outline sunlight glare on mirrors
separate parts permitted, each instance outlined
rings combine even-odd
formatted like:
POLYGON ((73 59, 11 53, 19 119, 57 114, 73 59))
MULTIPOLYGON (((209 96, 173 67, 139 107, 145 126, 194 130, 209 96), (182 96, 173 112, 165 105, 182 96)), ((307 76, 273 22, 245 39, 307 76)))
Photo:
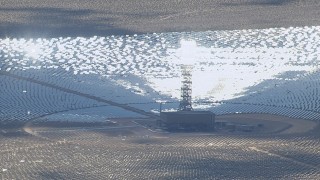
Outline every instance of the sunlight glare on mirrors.
POLYGON ((197 59, 196 57, 198 52, 198 47, 195 40, 190 40, 182 39, 180 42, 181 47, 176 51, 176 55, 178 59, 177 63, 179 64, 188 65, 194 65, 197 59))
POLYGON ((23 50, 24 54, 25 52, 25 57, 33 59, 38 59, 42 54, 43 47, 42 49, 42 43, 40 39, 36 40, 38 41, 34 41, 32 40, 26 41, 26 43, 22 46, 23 50))

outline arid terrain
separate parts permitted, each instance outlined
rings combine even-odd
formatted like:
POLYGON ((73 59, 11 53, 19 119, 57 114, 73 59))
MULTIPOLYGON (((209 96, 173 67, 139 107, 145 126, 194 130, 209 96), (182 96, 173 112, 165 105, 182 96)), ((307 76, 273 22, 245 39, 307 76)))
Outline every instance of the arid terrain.
POLYGON ((294 119, 278 116, 262 114, 251 114, 243 115, 232 115, 218 116, 216 120, 232 121, 236 119, 243 123, 251 123, 255 116, 259 123, 265 124, 266 131, 261 133, 251 132, 242 133, 232 132, 221 132, 203 133, 199 132, 187 133, 168 133, 158 129, 150 123, 147 126, 145 122, 152 122, 152 119, 112 119, 114 123, 88 127, 84 124, 70 123, 68 127, 54 127, 39 123, 29 125, 19 132, 10 132, 4 129, 0 135, 1 141, 1 166, 2 170, 0 174, 2 179, 108 179, 258 179, 320 179, 319 154, 320 144, 318 140, 320 136, 317 124, 311 121, 294 119), (292 125, 290 127, 276 133, 272 132, 271 128, 276 127, 278 122, 292 125))
POLYGON ((0 37, 31 37, 35 38, 40 37, 82 37, 135 34, 173 32, 220 30, 255 29, 282 27, 311 26, 320 25, 320 20, 319 10, 320 4, 318 0, 211 0, 163 0, 159 1, 155 0, 115 0, 111 1, 99 0, 92 2, 80 0, 76 1, 70 0, 66 1, 50 0, 36 1, 38 0, 2 0, 0 3, 0 37))

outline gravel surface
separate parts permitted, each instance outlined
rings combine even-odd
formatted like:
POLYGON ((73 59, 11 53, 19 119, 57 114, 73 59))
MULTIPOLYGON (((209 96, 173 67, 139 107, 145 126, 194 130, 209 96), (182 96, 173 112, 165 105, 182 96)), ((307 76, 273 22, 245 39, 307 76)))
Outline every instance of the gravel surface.
POLYGON ((320 25, 320 13, 319 9, 320 3, 318 0, 228 0, 221 1, 217 0, 122 0, 114 0, 110 1, 100 0, 93 1, 75 0, 67 0, 63 1, 55 0, 2 0, 0 3, 0 37, 39 37, 82 36, 99 36, 148 33, 159 32, 186 31, 197 31, 256 28, 320 25))
POLYGON ((144 134, 137 129, 128 128, 121 131, 113 131, 109 129, 97 129, 53 131, 37 131, 35 137, 21 132, 13 133, 4 132, 0 133, 0 178, 5 180, 14 179, 122 179, 211 179, 289 179, 320 179, 319 162, 320 158, 319 151, 320 147, 319 136, 315 134, 263 135, 238 135, 234 134, 224 135, 205 135, 189 133, 159 136, 158 134, 144 134))
POLYGON ((317 128, 318 124, 316 122, 303 119, 291 118, 288 117, 269 114, 228 114, 230 115, 225 115, 217 116, 216 119, 217 122, 229 122, 237 124, 244 124, 256 126, 259 124, 263 124, 263 128, 261 130, 257 130, 256 133, 274 133, 276 132, 282 134, 305 133, 311 131, 316 128, 317 128), (289 127, 288 129, 288 125, 290 125, 289 127))

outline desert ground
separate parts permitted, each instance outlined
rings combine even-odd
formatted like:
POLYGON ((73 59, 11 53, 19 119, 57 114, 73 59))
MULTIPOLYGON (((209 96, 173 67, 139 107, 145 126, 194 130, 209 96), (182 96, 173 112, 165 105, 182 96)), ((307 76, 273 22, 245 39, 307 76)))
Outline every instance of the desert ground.
POLYGON ((310 121, 303 119, 299 119, 286 117, 282 116, 267 114, 234 114, 230 115, 225 115, 217 116, 216 122, 217 121, 224 122, 228 122, 248 124, 254 125, 263 124, 264 128, 264 129, 259 132, 270 133, 278 133, 282 134, 299 133, 305 133, 314 129, 318 124, 318 123, 314 121, 310 121))
POLYGON ((1 166, 2 170, 0 174, 2 179, 76 179, 80 178, 89 179, 258 179, 319 179, 320 175, 319 160, 319 125, 311 121, 264 114, 237 114, 217 116, 217 121, 235 121, 245 123, 258 123, 254 119, 264 124, 265 131, 240 133, 234 132, 220 132, 204 133, 200 132, 186 133, 169 133, 152 126, 156 122, 151 119, 113 119, 114 124, 108 124, 86 127, 86 124, 76 123, 61 127, 51 126, 47 123, 30 123, 22 130, 16 131, 2 130, 1 137, 1 166), (289 124, 290 128, 274 131, 277 124, 289 124))
POLYGON ((255 29, 281 27, 311 26, 320 25, 319 1, 315 0, 227 0, 222 1, 218 0, 164 0, 160 1, 152 0, 120 0, 110 1, 100 0, 93 2, 81 1, 67 1, 47 0, 43 1, 31 0, 26 1, 10 0, 2 0, 0 3, 0 37, 35 37, 75 37, 79 36, 84 37, 152 33, 169 32, 221 30, 246 29, 255 29))

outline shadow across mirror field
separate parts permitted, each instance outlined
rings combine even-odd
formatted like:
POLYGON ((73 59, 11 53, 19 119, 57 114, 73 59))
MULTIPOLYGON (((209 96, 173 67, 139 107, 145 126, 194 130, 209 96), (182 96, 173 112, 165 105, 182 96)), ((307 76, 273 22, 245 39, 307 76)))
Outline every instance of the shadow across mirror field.
POLYGON ((248 103, 279 107, 298 109, 314 112, 320 112, 320 105, 317 97, 320 92, 317 81, 320 75, 319 70, 313 72, 299 71, 286 71, 276 76, 272 79, 267 79, 256 85, 246 88, 243 93, 236 94, 241 96, 241 97, 228 100, 227 102, 231 102, 248 103))

